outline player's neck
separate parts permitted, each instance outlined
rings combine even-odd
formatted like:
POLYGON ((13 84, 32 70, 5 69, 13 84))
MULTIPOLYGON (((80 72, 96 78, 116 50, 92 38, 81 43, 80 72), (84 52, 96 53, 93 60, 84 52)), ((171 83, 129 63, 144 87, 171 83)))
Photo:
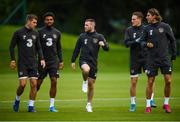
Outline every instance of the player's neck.
POLYGON ((25 27, 26 29, 31 30, 32 30, 31 26, 30 28, 29 25, 26 24, 25 27))

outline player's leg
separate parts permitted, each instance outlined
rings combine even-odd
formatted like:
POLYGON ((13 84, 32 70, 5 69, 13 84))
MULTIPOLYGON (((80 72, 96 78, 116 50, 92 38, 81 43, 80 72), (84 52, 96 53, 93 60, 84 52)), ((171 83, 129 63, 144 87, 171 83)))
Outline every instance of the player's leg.
POLYGON ((170 113, 171 113, 171 110, 169 104, 169 99, 171 91, 171 83, 172 77, 171 76, 172 70, 169 62, 169 66, 167 66, 161 67, 161 72, 164 76, 165 85, 164 90, 164 95, 165 99, 164 97, 164 103, 163 107, 165 111, 165 112, 170 113))
POLYGON ((13 106, 13 110, 16 112, 18 112, 19 108, 20 101, 20 97, 24 91, 27 81, 28 76, 27 69, 23 64, 19 65, 18 66, 18 71, 19 83, 18 87, 16 91, 16 96, 13 106))
POLYGON ((50 107, 49 111, 52 112, 57 112, 59 111, 55 109, 54 104, 55 99, 57 90, 57 78, 55 77, 50 77, 51 81, 50 94, 49 92, 50 96, 50 107))
POLYGON ((55 105, 54 105, 57 89, 57 78, 59 78, 58 68, 57 70, 56 66, 57 68, 56 64, 53 64, 48 70, 51 82, 50 91, 49 90, 50 100, 50 104, 49 111, 52 112, 57 112, 59 111, 55 109, 55 105))
POLYGON ((83 79, 84 80, 82 86, 82 91, 86 93, 88 89, 87 87, 88 85, 88 81, 87 81, 90 69, 90 67, 87 63, 83 63, 81 66, 82 73, 83 79))
POLYGON ((44 79, 47 75, 47 68, 43 69, 42 66, 39 65, 38 70, 39 74, 37 82, 37 90, 38 92, 40 88, 44 80, 44 79))
POLYGON ((97 70, 95 66, 91 66, 90 69, 88 79, 88 88, 87 99, 87 103, 86 108, 87 112, 93 112, 92 109, 92 101, 94 94, 94 82, 95 84, 97 70))
POLYGON ((28 112, 36 112, 34 108, 34 104, 37 92, 37 78, 32 78, 31 76, 30 81, 30 87, 29 100, 28 108, 28 112))
POLYGON ((131 100, 130 111, 133 112, 135 111, 136 107, 136 100, 135 102, 136 96, 136 86, 138 79, 138 75, 131 75, 131 80, 130 93, 131 100))
POLYGON ((16 95, 15 100, 13 106, 13 110, 16 112, 18 112, 19 108, 20 101, 20 97, 24 91, 27 81, 27 77, 20 77, 19 80, 19 85, 16 91, 16 95))
POLYGON ((164 103, 163 107, 165 110, 165 112, 170 113, 171 113, 171 110, 169 104, 169 100, 171 89, 171 75, 169 74, 164 74, 165 86, 164 90, 164 94, 165 98, 164 99, 164 103))
POLYGON ((164 76, 165 85, 164 90, 164 103, 163 107, 166 113, 171 113, 171 111, 169 103, 169 99, 171 91, 171 82, 172 78, 171 76, 172 72, 172 68, 171 65, 172 65, 169 59, 165 59, 167 60, 164 60, 160 63, 162 63, 160 68, 161 70, 161 72, 164 76))
MULTIPOLYGON (((153 90, 151 96, 151 102, 150 100, 151 107, 156 108, 158 106, 155 104, 154 97, 154 86, 155 84, 153 82, 153 90)), ((147 68, 146 59, 143 63, 143 70, 146 74, 147 72, 147 68)))
POLYGON ((34 106, 34 104, 37 92, 37 85, 38 73, 37 69, 30 69, 28 73, 29 74, 30 84, 29 100, 28 108, 28 112, 36 112, 34 106))
POLYGON ((155 83, 153 83, 153 90, 151 96, 151 102, 150 100, 151 107, 156 108, 158 106, 155 104, 154 97, 154 87, 155 83))
POLYGON ((87 99, 88 97, 86 108, 88 113, 89 112, 93 112, 92 109, 92 101, 94 94, 94 87, 95 79, 91 78, 88 78, 88 88, 87 99))
POLYGON ((146 113, 150 113, 151 111, 151 104, 150 104, 152 92, 153 90, 153 85, 155 78, 155 76, 148 76, 148 80, 146 90, 146 113))
POLYGON ((130 92, 130 96, 131 102, 129 111, 134 112, 136 109, 136 100, 135 102, 136 98, 136 87, 139 75, 140 73, 141 75, 141 67, 142 63, 137 62, 139 61, 134 60, 132 62, 131 60, 130 75, 131 79, 130 92))

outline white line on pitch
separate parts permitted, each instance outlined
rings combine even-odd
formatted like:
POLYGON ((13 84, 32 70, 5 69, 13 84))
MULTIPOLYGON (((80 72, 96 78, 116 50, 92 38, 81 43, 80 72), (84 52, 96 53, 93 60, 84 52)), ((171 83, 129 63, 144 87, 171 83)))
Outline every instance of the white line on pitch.
MULTIPOLYGON (((94 101, 125 101, 131 99, 129 98, 94 98, 94 101)), ((54 101, 65 102, 73 102, 86 101, 86 99, 70 99, 62 100, 64 99, 60 100, 56 100, 54 101)), ((49 100, 44 100, 38 99, 40 100, 36 100, 36 102, 49 102, 49 100)), ((10 103, 14 101, 10 100, 8 101, 0 101, 0 102, 5 103, 10 103)), ((175 99, 176 100, 180 99, 180 97, 173 97, 169 99, 175 99)), ((145 98, 137 98, 137 100, 145 100, 145 98)), ((24 101, 20 101, 23 102, 28 102, 28 100, 22 100, 24 101)), ((157 98, 153 98, 156 99, 165 99, 163 98, 159 98, 161 97, 157 98)))

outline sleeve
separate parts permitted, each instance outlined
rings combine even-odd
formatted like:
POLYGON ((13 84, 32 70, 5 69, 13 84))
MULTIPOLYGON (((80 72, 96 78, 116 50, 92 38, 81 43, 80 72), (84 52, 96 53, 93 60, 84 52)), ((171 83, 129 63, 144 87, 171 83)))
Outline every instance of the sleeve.
POLYGON ((168 24, 167 26, 166 35, 169 40, 170 40, 170 44, 169 47, 171 52, 173 56, 176 56, 176 40, 173 33, 172 29, 168 24))
POLYGON ((108 51, 109 49, 109 45, 103 35, 100 35, 100 40, 98 41, 103 41, 105 45, 103 46, 102 47, 104 51, 108 51))
POLYGON ((62 56, 62 52, 61 39, 61 34, 59 34, 57 42, 57 52, 58 58, 60 63, 63 62, 62 56))
POLYGON ((140 38, 140 44, 142 48, 148 47, 147 46, 147 36, 148 34, 145 27, 143 30, 142 36, 140 38))
POLYGON ((74 48, 73 54, 71 60, 72 63, 75 62, 75 61, 79 54, 81 47, 82 43, 81 42, 81 38, 80 36, 76 43, 75 50, 74 48))
POLYGON ((129 30, 127 29, 126 28, 125 35, 124 43, 126 47, 130 47, 131 45, 135 43, 133 40, 132 41, 129 34, 129 30))
POLYGON ((38 55, 39 60, 43 60, 44 58, 41 45, 40 43, 40 39, 39 34, 37 34, 36 47, 36 48, 38 55))
POLYGON ((11 60, 15 60, 15 53, 14 49, 17 44, 18 38, 18 32, 15 32, 13 35, 13 36, 11 40, 9 48, 10 54, 10 56, 11 60))

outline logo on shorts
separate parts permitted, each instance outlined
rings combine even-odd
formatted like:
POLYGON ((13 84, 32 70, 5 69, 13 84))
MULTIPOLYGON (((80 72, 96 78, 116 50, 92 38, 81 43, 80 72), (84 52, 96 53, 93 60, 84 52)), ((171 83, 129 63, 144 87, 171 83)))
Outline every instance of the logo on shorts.
POLYGON ((32 35, 32 37, 35 41, 36 38, 36 35, 32 35))
POLYGON ((94 38, 93 39, 93 43, 95 43, 95 45, 98 41, 98 39, 94 38))
POLYGON ((56 39, 57 37, 57 35, 55 34, 53 34, 53 38, 56 39))
POLYGON ((19 75, 23 75, 23 71, 22 73, 20 70, 19 75))
POLYGON ((147 74, 150 74, 150 70, 145 70, 146 75, 147 74))
POLYGON ((169 69, 169 72, 173 71, 172 70, 171 66, 169 69))
POLYGON ((158 29, 160 33, 163 33, 164 32, 164 28, 160 28, 158 29))
POLYGON ((133 69, 131 69, 131 73, 134 73, 136 71, 133 69))

